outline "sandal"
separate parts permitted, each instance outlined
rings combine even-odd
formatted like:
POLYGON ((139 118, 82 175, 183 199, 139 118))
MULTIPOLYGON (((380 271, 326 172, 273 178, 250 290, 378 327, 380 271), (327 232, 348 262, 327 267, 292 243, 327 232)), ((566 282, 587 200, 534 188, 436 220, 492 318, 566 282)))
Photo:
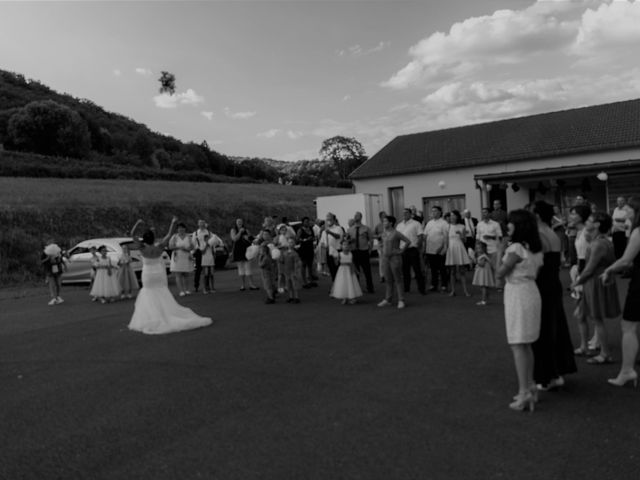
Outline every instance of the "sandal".
POLYGON ((600 354, 595 356, 588 359, 587 362, 589 364, 601 365, 614 363, 613 362, 613 360, 611 356, 604 356, 600 354))
POLYGON ((589 356, 589 352, 588 349, 581 347, 577 348, 573 352, 575 356, 589 356))

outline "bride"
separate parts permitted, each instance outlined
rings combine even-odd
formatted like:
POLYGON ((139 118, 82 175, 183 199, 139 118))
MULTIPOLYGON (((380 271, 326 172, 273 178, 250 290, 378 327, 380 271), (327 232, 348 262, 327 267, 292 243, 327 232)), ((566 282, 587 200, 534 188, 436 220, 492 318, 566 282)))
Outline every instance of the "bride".
MULTIPOLYGON (((132 248, 139 248, 142 258, 143 265, 142 272, 142 287, 138 294, 133 315, 128 327, 132 330, 138 331, 148 334, 161 334, 193 329, 210 325, 213 321, 209 318, 201 317, 188 308, 180 306, 175 300, 168 288, 166 270, 162 254, 178 220, 174 216, 168 233, 160 242, 155 242, 155 236, 152 230, 145 231, 140 242, 132 248)), ((136 238, 134 235, 137 228, 144 221, 138 220, 131 230, 131 237, 136 238)))

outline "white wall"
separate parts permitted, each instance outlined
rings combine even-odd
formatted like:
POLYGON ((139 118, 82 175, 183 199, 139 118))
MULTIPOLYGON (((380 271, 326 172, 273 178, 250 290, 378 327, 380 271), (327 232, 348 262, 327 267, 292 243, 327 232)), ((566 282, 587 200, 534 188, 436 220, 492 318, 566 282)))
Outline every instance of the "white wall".
MULTIPOLYGON (((640 158, 640 148, 614 151, 559 157, 552 157, 516 162, 505 162, 493 165, 418 173, 414 174, 353 180, 356 193, 382 194, 385 211, 389 211, 389 201, 388 188, 403 186, 404 190, 404 199, 405 205, 415 205, 421 209, 422 197, 465 195, 467 208, 471 211, 473 216, 479 217, 481 208, 487 204, 488 194, 475 188, 474 175, 516 172, 614 162, 640 158), (444 182, 444 187, 439 187, 439 182, 444 182)), ((518 193, 507 189, 507 203, 509 209, 522 207, 529 202, 528 190, 523 188, 518 193)))

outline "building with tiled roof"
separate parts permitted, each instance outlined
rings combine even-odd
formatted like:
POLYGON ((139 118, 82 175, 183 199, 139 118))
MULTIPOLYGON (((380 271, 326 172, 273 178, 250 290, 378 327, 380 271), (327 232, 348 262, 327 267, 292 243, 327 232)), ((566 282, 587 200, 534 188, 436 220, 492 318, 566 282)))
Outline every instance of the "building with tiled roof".
POLYGON ((431 205, 441 205, 445 210, 469 208, 474 215, 479 215, 481 207, 498 198, 509 209, 521 207, 534 200, 543 199, 567 208, 577 194, 582 194, 602 209, 614 204, 615 197, 639 193, 640 177, 640 99, 625 101, 427 132, 398 136, 351 174, 356 192, 380 195, 386 211, 399 215, 405 206, 414 205, 428 216, 431 205))

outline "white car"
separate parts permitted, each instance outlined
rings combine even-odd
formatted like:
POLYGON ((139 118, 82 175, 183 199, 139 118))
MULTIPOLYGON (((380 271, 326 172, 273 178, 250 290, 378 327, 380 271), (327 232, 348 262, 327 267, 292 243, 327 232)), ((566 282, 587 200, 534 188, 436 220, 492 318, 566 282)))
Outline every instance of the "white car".
MULTIPOLYGON (((62 283, 90 283, 91 279, 92 263, 91 247, 98 248, 103 245, 107 248, 107 254, 112 260, 115 265, 123 253, 122 245, 129 245, 132 262, 131 264, 137 276, 140 277, 142 266, 141 256, 139 251, 131 248, 134 243, 132 237, 117 237, 115 238, 99 238, 86 240, 79 243, 67 252, 67 269, 61 276, 62 283)), ((170 256, 164 251, 163 258, 168 271, 170 263, 170 256)))

